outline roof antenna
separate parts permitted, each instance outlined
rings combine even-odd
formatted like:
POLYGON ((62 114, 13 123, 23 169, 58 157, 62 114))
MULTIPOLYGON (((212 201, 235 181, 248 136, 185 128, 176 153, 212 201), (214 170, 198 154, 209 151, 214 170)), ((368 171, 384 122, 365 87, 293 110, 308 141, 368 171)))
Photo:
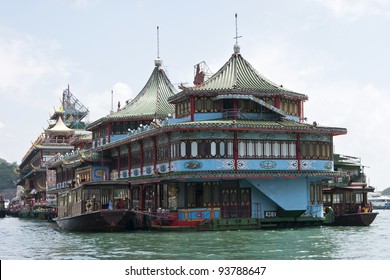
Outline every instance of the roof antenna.
POLYGON ((162 60, 161 62, 160 57, 159 52, 160 54, 159 47, 159 26, 157 26, 157 59, 155 61, 155 66, 160 67, 162 64, 162 60))
POLYGON ((233 39, 237 40, 236 41, 236 44, 234 46, 234 53, 236 53, 236 54, 240 52, 240 48, 238 44, 238 39, 242 37, 243 36, 238 36, 238 31, 237 16, 237 12, 235 15, 235 23, 236 35, 233 39))
POLYGON ((114 111, 113 110, 113 90, 111 90, 111 108, 110 113, 111 115, 114 111))

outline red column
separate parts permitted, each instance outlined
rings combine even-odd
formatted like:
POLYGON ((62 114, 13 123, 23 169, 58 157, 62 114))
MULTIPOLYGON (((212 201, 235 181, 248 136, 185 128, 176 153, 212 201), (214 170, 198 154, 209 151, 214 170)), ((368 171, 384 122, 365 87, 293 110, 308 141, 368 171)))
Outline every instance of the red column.
POLYGON ((274 100, 274 105, 276 108, 280 108, 280 96, 276 96, 274 100))
POLYGON ((108 135, 108 143, 112 142, 111 141, 111 136, 110 138, 112 131, 112 123, 108 123, 107 131, 108 135))
POLYGON ((143 145, 143 141, 140 141, 140 174, 143 175, 143 167, 144 163, 143 165, 144 152, 143 145))
POLYGON ((237 131, 234 131, 233 148, 234 164, 234 169, 237 170, 238 168, 238 146, 237 131))
POLYGON ((128 165, 128 175, 130 178, 131 170, 131 145, 129 142, 128 147, 128 153, 127 157, 128 165))
POLYGON ((297 133, 296 148, 296 156, 298 163, 298 167, 297 165, 298 170, 301 170, 301 148, 300 148, 301 146, 300 133, 297 133))
POLYGON ((118 152, 117 167, 118 178, 120 178, 120 169, 121 171, 120 160, 121 155, 120 152, 120 147, 117 148, 118 152))
POLYGON ((153 139, 154 155, 153 165, 153 169, 157 174, 157 140, 156 138, 158 137, 154 137, 151 139, 153 139))
POLYGON ((192 123, 194 121, 195 105, 195 100, 193 95, 191 95, 190 98, 190 111, 191 119, 192 123))
POLYGON ((298 103, 298 111, 299 121, 302 122, 303 122, 304 118, 303 109, 303 100, 300 100, 298 103))

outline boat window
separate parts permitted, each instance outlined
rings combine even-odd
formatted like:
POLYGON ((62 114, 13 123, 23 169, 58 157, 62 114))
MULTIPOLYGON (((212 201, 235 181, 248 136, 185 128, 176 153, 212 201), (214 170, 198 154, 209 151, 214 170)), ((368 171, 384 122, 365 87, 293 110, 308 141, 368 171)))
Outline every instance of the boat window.
POLYGON ((339 203, 343 202, 342 195, 343 194, 334 194, 333 197, 333 203, 339 203))
POLYGON ((255 142, 253 141, 248 141, 247 144, 247 156, 250 157, 254 157, 255 155, 255 142))
POLYGON ((229 157, 233 157, 233 143, 232 141, 228 141, 227 146, 227 156, 229 157))
POLYGON ((245 150, 246 145, 245 141, 239 141, 238 146, 238 151, 239 157, 243 158, 244 157, 246 156, 246 148, 245 150))
POLYGON ((358 203, 362 203, 363 201, 363 194, 362 193, 359 193, 355 194, 355 202, 358 203))
POLYGON ((281 145, 281 155, 283 158, 287 158, 288 156, 288 146, 287 142, 282 142, 281 145))
POLYGON ((221 141, 220 144, 219 150, 220 152, 220 156, 223 157, 225 156, 225 142, 221 141))
POLYGON ((261 141, 257 141, 256 144, 256 156, 260 158, 263 157, 263 142, 261 141))
POLYGON ((216 156, 216 141, 215 143, 214 141, 210 143, 210 147, 211 149, 210 153, 212 157, 216 156))
POLYGON ((323 202, 326 203, 331 203, 331 195, 329 194, 323 194, 323 202))
POLYGON ((267 141, 267 142, 264 143, 264 156, 267 157, 271 157, 271 143, 267 141))
POLYGON ((280 142, 276 141, 275 140, 272 144, 272 154, 274 158, 279 158, 280 156, 280 142))
POLYGON ((182 158, 186 157, 186 142, 182 141, 184 142, 181 142, 180 147, 180 151, 181 157, 184 157, 182 158))
POLYGON ((347 203, 351 203, 352 201, 352 194, 350 193, 345 193, 345 202, 347 203))
POLYGON ((289 147, 289 154, 290 158, 295 158, 296 156, 296 143, 294 142, 290 142, 289 147))
POLYGON ((84 191, 84 200, 87 200, 95 198, 96 200, 100 200, 100 191, 99 189, 85 188, 84 191))
POLYGON ((196 156, 197 158, 198 152, 198 143, 194 141, 192 142, 191 143, 191 156, 195 158, 196 156))

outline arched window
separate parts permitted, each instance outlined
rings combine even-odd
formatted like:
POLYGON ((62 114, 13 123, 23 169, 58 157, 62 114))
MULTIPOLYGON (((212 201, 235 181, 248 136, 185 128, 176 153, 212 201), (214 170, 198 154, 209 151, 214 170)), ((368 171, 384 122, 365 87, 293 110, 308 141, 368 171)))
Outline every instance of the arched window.
POLYGON ((225 155, 225 142, 223 141, 221 141, 219 145, 219 152, 221 157, 224 157, 225 155))
POLYGON ((182 141, 180 145, 180 154, 182 158, 185 158, 186 156, 186 142, 182 141))
POLYGON ((216 148, 217 147, 216 142, 212 141, 210 144, 210 155, 213 157, 215 157, 217 153, 216 148))
POLYGON ((195 158, 196 156, 197 158, 198 152, 198 143, 196 141, 192 141, 194 142, 191 142, 191 157, 195 158))

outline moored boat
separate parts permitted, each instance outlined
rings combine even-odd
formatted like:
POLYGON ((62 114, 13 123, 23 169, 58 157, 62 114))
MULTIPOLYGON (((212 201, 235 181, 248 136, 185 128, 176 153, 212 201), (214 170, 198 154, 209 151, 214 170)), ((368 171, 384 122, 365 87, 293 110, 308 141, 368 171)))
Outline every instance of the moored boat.
POLYGON ((375 219, 378 213, 371 211, 374 209, 368 199, 368 193, 374 192, 375 188, 367 185, 365 175, 359 158, 339 155, 335 155, 335 169, 343 173, 344 176, 335 178, 333 181, 328 182, 324 182, 322 187, 326 222, 328 224, 336 226, 369 226, 375 219))
POLYGON ((379 193, 374 193, 369 196, 368 197, 368 201, 372 204, 372 208, 375 209, 390 209, 390 197, 383 195, 379 193))
POLYGON ((58 217, 54 219, 60 228, 64 230, 75 231, 114 231, 123 230, 131 228, 134 222, 134 214, 129 208, 128 198, 129 194, 129 185, 125 182, 89 182, 74 188, 69 189, 59 194, 58 217))

